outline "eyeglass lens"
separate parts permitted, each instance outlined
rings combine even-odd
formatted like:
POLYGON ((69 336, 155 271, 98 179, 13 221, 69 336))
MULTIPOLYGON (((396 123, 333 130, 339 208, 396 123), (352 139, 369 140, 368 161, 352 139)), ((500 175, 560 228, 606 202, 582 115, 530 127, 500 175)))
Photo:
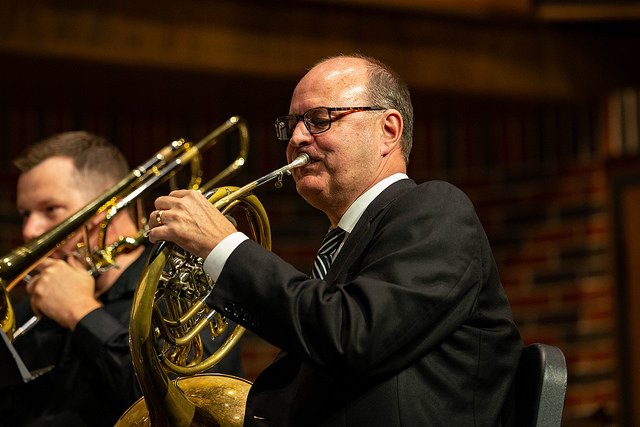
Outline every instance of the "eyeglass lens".
POLYGON ((292 136, 298 121, 302 120, 310 134, 316 134, 328 130, 331 124, 331 118, 328 108, 324 107, 318 107, 308 110, 304 114, 297 116, 283 116, 276 119, 275 123, 277 138, 283 141, 288 141, 292 136))
MULTIPOLYGON (((343 115, 355 112, 379 110, 385 110, 385 108, 380 106, 374 106, 372 107, 319 107, 313 108, 300 115, 291 115, 278 117, 274 122, 277 138, 281 141, 287 142, 291 139, 298 122, 302 120, 310 134, 318 134, 327 131, 331 126, 332 121, 331 114, 332 111, 344 111, 343 115)), ((338 118, 334 118, 336 121, 338 118)))

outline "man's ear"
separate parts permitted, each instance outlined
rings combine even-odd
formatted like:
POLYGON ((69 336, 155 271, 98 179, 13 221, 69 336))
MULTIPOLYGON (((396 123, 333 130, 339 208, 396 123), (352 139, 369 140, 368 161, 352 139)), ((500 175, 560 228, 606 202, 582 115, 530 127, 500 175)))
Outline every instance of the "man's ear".
POLYGON ((400 149, 400 144, 403 128, 403 121, 402 117, 398 111, 394 109, 389 109, 384 112, 384 116, 382 121, 383 139, 381 146, 381 151, 382 157, 397 149, 400 149))

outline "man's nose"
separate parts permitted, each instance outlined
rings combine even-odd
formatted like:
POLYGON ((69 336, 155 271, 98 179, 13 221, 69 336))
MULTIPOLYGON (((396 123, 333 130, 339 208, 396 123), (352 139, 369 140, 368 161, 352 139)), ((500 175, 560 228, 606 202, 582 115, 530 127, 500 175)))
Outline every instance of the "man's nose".
POLYGON ((39 236, 45 232, 48 228, 48 224, 41 218, 35 215, 30 215, 24 219, 22 230, 23 240, 28 241, 39 236))
POLYGON ((312 137, 312 136, 301 119, 296 125, 293 132, 289 143, 295 147, 305 145, 309 143, 312 137))

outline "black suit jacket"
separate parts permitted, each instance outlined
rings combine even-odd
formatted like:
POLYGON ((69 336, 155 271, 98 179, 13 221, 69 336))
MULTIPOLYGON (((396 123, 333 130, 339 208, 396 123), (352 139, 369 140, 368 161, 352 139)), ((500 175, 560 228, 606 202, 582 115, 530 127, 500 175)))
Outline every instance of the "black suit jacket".
POLYGON ((251 241, 243 242, 230 256, 219 278, 210 304, 285 351, 255 380, 246 406, 245 425, 305 426, 310 425, 337 426, 500 426, 500 412, 507 398, 522 346, 485 234, 469 199, 451 184, 435 181, 417 185, 412 180, 402 180, 388 187, 371 203, 350 234, 324 280, 313 279, 251 241))

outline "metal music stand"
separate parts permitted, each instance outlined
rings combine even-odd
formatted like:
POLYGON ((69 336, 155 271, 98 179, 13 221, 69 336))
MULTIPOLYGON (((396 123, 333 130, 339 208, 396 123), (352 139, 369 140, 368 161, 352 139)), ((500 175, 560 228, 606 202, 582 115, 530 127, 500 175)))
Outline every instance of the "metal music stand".
POLYGON ((36 378, 36 377, 43 372, 38 371, 34 372, 29 371, 4 331, 0 328, 0 387, 3 387, 26 383, 36 378))

